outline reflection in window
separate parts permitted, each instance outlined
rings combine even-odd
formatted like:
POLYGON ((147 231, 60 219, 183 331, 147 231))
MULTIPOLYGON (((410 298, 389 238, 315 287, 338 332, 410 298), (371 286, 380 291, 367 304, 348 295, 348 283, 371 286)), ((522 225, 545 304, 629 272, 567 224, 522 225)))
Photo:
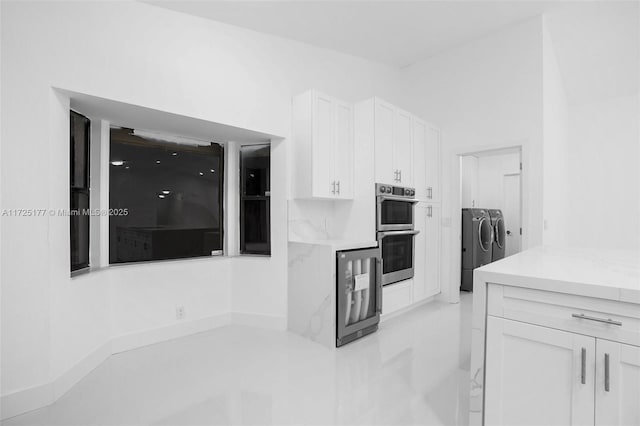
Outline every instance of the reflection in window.
POLYGON ((70 115, 70 232, 70 254, 71 272, 89 267, 89 215, 84 211, 89 209, 89 148, 90 138, 89 134, 90 124, 89 119, 71 110, 70 115))
POLYGON ((271 251, 270 240, 270 145, 248 145, 241 147, 240 152, 241 183, 240 212, 241 216, 240 227, 240 251, 244 254, 261 254, 270 255, 271 251))
POLYGON ((175 143, 162 140, 162 136, 134 131, 130 129, 112 128, 110 147, 110 208, 113 215, 109 218, 110 238, 110 263, 118 263, 206 256, 221 253, 223 241, 223 219, 222 215, 223 185, 223 150, 220 145, 212 143, 175 143))

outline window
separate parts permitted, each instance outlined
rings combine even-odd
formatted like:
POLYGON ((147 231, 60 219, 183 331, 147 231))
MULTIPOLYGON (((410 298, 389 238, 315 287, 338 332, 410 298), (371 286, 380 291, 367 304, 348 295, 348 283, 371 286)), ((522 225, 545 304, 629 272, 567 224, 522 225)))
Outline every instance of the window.
POLYGON ((241 187, 240 202, 240 251, 244 254, 262 254, 267 255, 271 254, 270 239, 270 145, 248 145, 240 148, 241 187))
POLYGON ((89 138, 90 123, 89 119, 71 110, 70 115, 70 254, 71 272, 89 267, 89 215, 84 211, 89 209, 89 138))
POLYGON ((122 128, 112 128, 110 134, 110 210, 109 229, 110 263, 119 263, 183 258, 221 254, 223 245, 223 147, 217 144, 192 141, 181 138, 122 128))

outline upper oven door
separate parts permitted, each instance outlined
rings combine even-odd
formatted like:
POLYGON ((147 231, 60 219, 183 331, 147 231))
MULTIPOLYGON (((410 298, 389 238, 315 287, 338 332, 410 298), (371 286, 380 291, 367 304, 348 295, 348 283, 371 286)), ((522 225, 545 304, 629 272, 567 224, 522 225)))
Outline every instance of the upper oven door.
POLYGON ((377 196, 377 231, 388 231, 414 229, 414 208, 415 200, 400 197, 388 196, 377 196))

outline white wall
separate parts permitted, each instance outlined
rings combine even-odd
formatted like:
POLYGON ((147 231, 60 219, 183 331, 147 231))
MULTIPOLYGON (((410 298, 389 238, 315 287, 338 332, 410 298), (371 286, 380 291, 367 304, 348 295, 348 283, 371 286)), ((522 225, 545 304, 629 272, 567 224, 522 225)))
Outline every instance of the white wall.
POLYGON ((504 176, 507 174, 519 173, 520 153, 509 153, 511 154, 489 155, 478 157, 477 173, 478 179, 477 186, 478 190, 477 194, 477 207, 488 209, 499 209, 504 210, 504 176))
POLYGON ((640 174, 638 165, 640 164, 639 98, 637 93, 627 96, 617 97, 593 102, 569 105, 569 149, 571 153, 568 164, 569 174, 569 209, 568 236, 570 245, 630 249, 640 249, 640 174))
POLYGON ((555 47, 546 18, 543 22, 543 54, 542 58, 543 72, 543 129, 544 145, 543 150, 544 172, 544 192, 543 205, 544 209, 543 236, 543 244, 548 245, 568 245, 568 239, 567 226, 569 222, 570 209, 569 198, 569 173, 568 169, 569 155, 567 98, 555 47))
POLYGON ((293 95, 313 87, 352 102, 377 95, 396 101, 396 71, 361 59, 177 13, 142 3, 82 2, 2 3, 2 184, 3 208, 66 208, 68 204, 68 101, 54 91, 55 87, 164 111, 282 136, 286 139, 273 145, 272 204, 272 258, 203 259, 114 267, 70 280, 68 269, 68 219, 55 217, 33 218, 2 218, 2 395, 37 386, 54 379, 95 349, 104 339, 175 325, 175 305, 185 305, 188 320, 206 319, 231 311, 261 315, 280 325, 286 314, 287 148, 293 95))
POLYGON ((478 203, 478 157, 471 155, 461 156, 461 208, 472 208, 480 206, 478 203))
POLYGON ((459 47, 451 49, 404 69, 402 78, 404 85, 404 108, 439 125, 443 132, 442 166, 443 256, 442 280, 445 299, 456 301, 458 296, 456 290, 460 272, 460 190, 459 153, 476 152, 491 148, 522 145, 523 151, 523 243, 525 248, 542 243, 542 195, 543 191, 542 170, 542 18, 536 18, 459 47))

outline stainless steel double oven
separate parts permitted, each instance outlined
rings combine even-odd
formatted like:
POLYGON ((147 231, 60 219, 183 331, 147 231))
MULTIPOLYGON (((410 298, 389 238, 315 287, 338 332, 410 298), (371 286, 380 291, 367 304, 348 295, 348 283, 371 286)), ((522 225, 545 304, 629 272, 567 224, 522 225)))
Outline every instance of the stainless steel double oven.
POLYGON ((416 202, 415 197, 415 189, 381 184, 376 184, 376 203, 377 207, 376 222, 378 244, 382 251, 381 281, 383 286, 411 278, 414 274, 414 238, 419 232, 414 229, 414 206, 416 202))

